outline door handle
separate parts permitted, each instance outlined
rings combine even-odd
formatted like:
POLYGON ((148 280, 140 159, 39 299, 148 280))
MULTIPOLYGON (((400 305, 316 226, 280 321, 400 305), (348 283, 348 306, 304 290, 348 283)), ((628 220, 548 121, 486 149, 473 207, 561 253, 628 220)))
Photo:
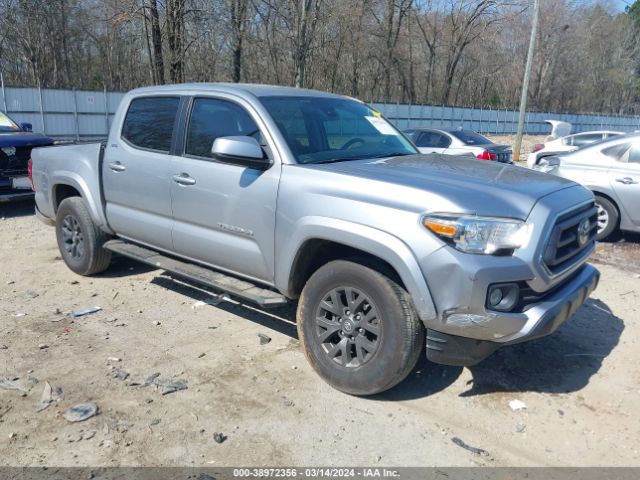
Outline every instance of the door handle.
POLYGON ((109 168, 115 172, 122 172, 126 170, 126 167, 123 165, 118 161, 117 161, 109 164, 109 168))
POLYGON ((183 173, 179 175, 175 175, 171 178, 173 178, 174 182, 178 183, 178 184, 187 186, 196 184, 196 180, 188 175, 187 173, 183 173))
POLYGON ((616 178, 616 180, 617 182, 625 184, 625 185, 636 184, 639 182, 630 177, 625 177, 623 178, 616 178))

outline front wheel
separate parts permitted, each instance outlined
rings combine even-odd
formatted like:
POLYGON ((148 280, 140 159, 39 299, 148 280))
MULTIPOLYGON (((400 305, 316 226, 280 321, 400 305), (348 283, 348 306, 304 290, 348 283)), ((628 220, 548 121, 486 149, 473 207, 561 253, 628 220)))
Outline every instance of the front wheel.
POLYGON ((56 236, 60 252, 67 266, 76 273, 85 276, 101 272, 109 267, 111 260, 111 252, 102 247, 110 237, 94 224, 84 200, 79 197, 71 197, 65 199, 61 202, 56 215, 56 236))
POLYGON ((598 195, 595 198, 595 203, 597 210, 597 231, 596 240, 601 241, 608 237, 617 230, 619 219, 619 214, 615 205, 607 199, 598 195))
POLYGON ((301 295, 297 311, 298 333, 309 362, 322 378, 333 387, 344 392, 356 395, 369 395, 379 393, 391 388, 404 379, 416 364, 424 342, 424 327, 413 307, 409 295, 397 282, 375 270, 353 262, 339 260, 330 262, 316 271, 307 282, 301 295))

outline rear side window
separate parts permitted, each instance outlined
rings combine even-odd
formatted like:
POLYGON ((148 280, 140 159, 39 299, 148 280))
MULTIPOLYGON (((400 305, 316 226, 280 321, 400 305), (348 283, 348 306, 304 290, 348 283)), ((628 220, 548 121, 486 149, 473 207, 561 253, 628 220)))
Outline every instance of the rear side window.
POLYGON ((186 138, 185 154, 201 157, 212 157, 211 150, 214 142, 218 137, 237 136, 252 136, 261 143, 259 128, 249 114, 240 106, 232 102, 218 99, 204 98, 196 98, 193 102, 186 138))
POLYGON ((606 148, 602 150, 603 154, 618 161, 622 161, 623 157, 630 147, 630 143, 621 144, 606 148))
POLYGON ((122 130, 122 137, 132 145, 136 147, 167 153, 170 151, 174 123, 180 101, 179 97, 143 97, 132 100, 125 118, 122 130))
POLYGON ((416 146, 420 147, 441 148, 446 148, 450 145, 451 141, 448 137, 442 134, 436 132, 426 131, 421 133, 416 142, 416 146))
POLYGON ((572 139, 572 145, 578 147, 589 144, 594 143, 603 139, 603 134, 585 134, 583 135, 575 135, 572 139))

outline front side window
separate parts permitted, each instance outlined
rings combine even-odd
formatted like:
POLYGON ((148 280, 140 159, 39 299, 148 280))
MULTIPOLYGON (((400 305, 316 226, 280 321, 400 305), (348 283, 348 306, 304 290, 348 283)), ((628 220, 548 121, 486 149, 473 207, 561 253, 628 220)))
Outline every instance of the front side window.
POLYGON ((323 97, 265 96, 260 99, 277 126, 299 164, 321 163, 414 154, 418 153, 413 145, 393 126, 376 111, 364 104, 350 99, 323 97))
POLYGON ((127 142, 136 147, 167 153, 170 151, 175 119, 180 101, 179 97, 140 97, 131 101, 124 122, 121 135, 127 142))
POLYGON ((213 157, 211 152, 214 141, 219 137, 236 136, 254 136, 260 143, 259 128, 246 110, 237 104, 226 100, 207 98, 196 98, 193 102, 189 122, 187 129, 185 154, 200 157, 213 157))

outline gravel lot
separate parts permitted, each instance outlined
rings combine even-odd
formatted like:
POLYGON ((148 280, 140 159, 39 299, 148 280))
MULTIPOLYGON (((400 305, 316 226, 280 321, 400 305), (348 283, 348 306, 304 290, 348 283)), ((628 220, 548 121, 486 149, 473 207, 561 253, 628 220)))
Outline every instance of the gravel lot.
POLYGON ((0 380, 11 379, 25 391, 0 389, 0 465, 96 466, 125 465, 202 466, 381 465, 440 466, 490 465, 495 466, 592 466, 627 465, 640 466, 640 352, 638 239, 626 238, 620 243, 599 245, 597 257, 603 278, 599 288, 577 315, 552 336, 533 342, 503 349, 482 364, 468 369, 438 366, 422 360, 409 378, 394 390, 373 398, 356 398, 335 391, 321 381, 307 364, 295 336, 294 306, 265 313, 230 301, 208 305, 216 296, 124 259, 117 259, 109 272, 93 278, 78 277, 66 268, 59 255, 53 230, 32 217, 32 204, 0 205, 0 380), (96 402, 100 414, 83 422, 71 423, 62 416, 69 407, 82 402, 96 402), (168 380, 182 380, 189 388, 164 395, 158 385, 132 385, 157 372, 156 384, 168 380), (47 382, 51 385, 53 401, 45 410, 35 411, 47 382), (102 311, 75 319, 67 312, 100 305, 102 311), (488 453, 475 455, 451 441, 455 437, 488 453), (511 400, 521 400, 528 408, 515 411, 508 406, 511 400), (217 444, 213 434, 222 433, 227 439, 217 444), (258 333, 272 338, 262 345, 258 333), (625 269, 615 265, 619 256, 625 269))

